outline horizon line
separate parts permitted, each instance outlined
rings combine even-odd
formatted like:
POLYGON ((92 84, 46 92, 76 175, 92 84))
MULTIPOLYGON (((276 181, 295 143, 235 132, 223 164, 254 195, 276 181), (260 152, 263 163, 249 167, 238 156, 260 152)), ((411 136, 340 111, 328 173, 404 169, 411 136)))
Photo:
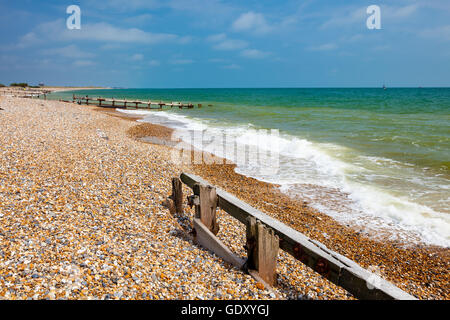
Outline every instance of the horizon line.
MULTIPOLYGON (((99 88, 99 90, 117 89, 118 90, 141 89, 383 89, 383 86, 363 87, 355 87, 351 86, 345 87, 337 87, 333 86, 327 87, 273 87, 270 86, 266 87, 125 87, 113 86, 109 87, 95 86, 57 86, 47 85, 43 87, 54 87, 77 88, 99 88)), ((450 88, 450 86, 394 86, 392 87, 386 87, 386 89, 419 89, 423 88, 432 89, 446 89, 450 88)))

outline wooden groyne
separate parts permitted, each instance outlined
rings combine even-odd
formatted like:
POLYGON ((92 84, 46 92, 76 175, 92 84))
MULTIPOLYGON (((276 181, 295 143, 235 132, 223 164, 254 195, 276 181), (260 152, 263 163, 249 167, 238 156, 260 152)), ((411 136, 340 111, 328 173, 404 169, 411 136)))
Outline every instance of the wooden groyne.
POLYGON ((359 299, 382 300, 416 300, 414 297, 387 281, 363 268, 355 262, 329 249, 321 243, 312 239, 254 208, 221 189, 213 187, 206 181, 194 175, 182 173, 180 177, 172 179, 172 209, 181 214, 183 197, 181 185, 185 184, 192 189, 194 194, 188 197, 189 205, 195 206, 194 229, 194 237, 197 243, 213 252, 224 260, 245 271, 254 277, 261 280, 270 287, 276 285, 276 262, 279 249, 283 250, 330 281, 346 290, 359 299), (219 207, 246 226, 246 238, 247 260, 243 260, 237 256, 216 237, 219 227, 216 217, 216 209, 219 207))
MULTIPOLYGON (((173 102, 153 101, 149 100, 148 101, 136 100, 119 99, 109 98, 111 99, 97 97, 97 98, 86 96, 77 96, 73 95, 72 103, 75 103, 89 105, 95 105, 100 107, 109 108, 125 108, 148 109, 161 109, 164 107, 177 107, 181 109, 184 108, 194 108, 194 104, 191 103, 173 102)), ((198 104, 198 107, 202 107, 202 104, 198 104)), ((71 102, 67 101, 61 100, 65 102, 71 102)))
MULTIPOLYGON (((62 102, 73 103, 77 103, 81 105, 94 105, 99 107, 125 109, 129 108, 140 109, 156 109, 160 110, 166 107, 171 107, 169 108, 177 107, 181 109, 186 108, 191 109, 195 107, 195 105, 191 103, 175 102, 154 101, 150 100, 146 101, 140 100, 133 100, 109 98, 82 96, 73 95, 72 100, 58 99, 62 102)), ((28 89, 24 90, 9 91, 6 95, 14 97, 27 98, 40 98, 47 99, 47 95, 53 91, 47 90, 32 90, 28 89)), ((197 104, 198 109, 202 107, 202 104, 197 104)), ((208 106, 212 106, 210 103, 208 106)))

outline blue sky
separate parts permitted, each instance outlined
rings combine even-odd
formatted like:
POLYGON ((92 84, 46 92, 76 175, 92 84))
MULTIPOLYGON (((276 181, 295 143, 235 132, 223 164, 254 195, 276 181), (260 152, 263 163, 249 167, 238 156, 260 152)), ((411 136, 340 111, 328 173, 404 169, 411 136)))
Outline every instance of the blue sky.
POLYGON ((0 83, 23 82, 35 83, 42 82, 51 85, 94 85, 124 87, 174 88, 182 87, 380 87, 384 82, 388 86, 450 86, 450 0, 347 1, 325 0, 282 1, 268 0, 227 1, 211 0, 106 0, 59 1, 0 0, 0 83), (81 30, 67 30, 66 25, 66 8, 73 3, 81 7, 81 30), (368 5, 378 5, 381 9, 381 30, 368 30, 366 24, 368 5))

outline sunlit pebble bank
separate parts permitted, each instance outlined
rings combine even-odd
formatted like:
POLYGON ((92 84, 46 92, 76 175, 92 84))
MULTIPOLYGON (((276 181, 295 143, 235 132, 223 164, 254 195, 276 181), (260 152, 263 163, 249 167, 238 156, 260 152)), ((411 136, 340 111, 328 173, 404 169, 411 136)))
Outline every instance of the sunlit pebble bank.
MULTIPOLYGON (((410 235, 401 241, 391 238, 392 229, 387 229, 382 225, 376 230, 376 234, 369 233, 359 227, 341 223, 322 212, 316 210, 302 199, 291 197, 280 191, 277 185, 265 183, 240 174, 235 169, 235 165, 212 165, 200 164, 186 167, 186 171, 195 173, 215 185, 227 190, 241 199, 317 241, 359 263, 365 268, 377 273, 406 291, 422 299, 448 299, 450 293, 448 286, 450 280, 448 271, 450 251, 446 248, 423 245, 412 240, 410 235)), ((169 128, 151 123, 143 123, 127 131, 130 135, 141 141, 156 141, 152 138, 164 139, 170 137, 173 131, 169 128)), ((242 248, 244 231, 242 226, 238 227, 228 215, 224 215, 223 220, 226 225, 225 232, 220 232, 219 237, 238 254, 245 256, 242 248)), ((311 283, 302 279, 317 279, 316 275, 298 263, 292 261, 291 266, 279 273, 278 283, 280 287, 288 285, 296 286, 295 281, 299 271, 307 272, 300 277, 302 285, 311 283)), ((287 263, 286 256, 280 253, 280 266, 285 267, 287 263)), ((186 222, 186 217, 177 217, 182 223, 186 222)), ((328 201, 335 201, 339 206, 339 200, 332 198, 328 201)), ((199 159, 200 154, 193 158, 199 159)), ((363 225, 363 219, 358 224, 363 225)), ((361 217, 356 216, 357 221, 361 217)), ((321 288, 330 287, 326 285, 321 288)))
MULTIPOLYGON (((169 147, 140 143, 125 134, 136 123, 97 112, 93 108, 58 102, 0 97, 0 122, 2 130, 0 147, 0 299, 272 299, 276 296, 247 275, 231 267, 209 252, 194 245, 180 228, 177 220, 183 222, 180 217, 172 217, 161 203, 171 192, 170 178, 179 175, 180 170, 170 162, 169 147)), ((347 299, 350 295, 326 281, 288 256, 281 254, 279 261, 280 284, 277 294, 284 298, 347 299)), ((222 214, 220 237, 242 255, 243 242, 241 226, 222 214)), ((185 227, 189 229, 189 222, 185 219, 185 227)))

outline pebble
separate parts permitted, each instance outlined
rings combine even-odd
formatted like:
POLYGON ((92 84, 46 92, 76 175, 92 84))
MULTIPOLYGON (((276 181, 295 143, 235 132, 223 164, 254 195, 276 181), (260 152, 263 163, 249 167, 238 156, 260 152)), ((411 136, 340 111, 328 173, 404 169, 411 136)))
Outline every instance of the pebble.
MULTIPOLYGON (((349 225, 342 225, 328 216, 301 204, 303 202, 284 193, 277 186, 243 176, 235 172, 235 165, 214 164, 210 165, 201 164, 184 168, 216 186, 223 189, 270 216, 301 232, 312 239, 320 242, 328 248, 345 256, 367 269, 373 265, 382 266, 381 277, 389 281, 403 290, 422 299, 450 299, 450 275, 448 271, 450 266, 450 250, 440 247, 428 246, 422 243, 417 243, 416 239, 408 238, 403 242, 390 240, 390 234, 384 234, 382 229, 377 235, 357 234, 358 230, 349 225)), ((303 296, 310 292, 314 299, 355 299, 352 295, 341 288, 331 283, 283 252, 280 252, 278 260, 278 290, 284 298, 296 298, 300 292, 303 296)), ((245 229, 226 213, 219 213, 220 232, 217 237, 244 258, 245 229)))
MULTIPOLYGON (((138 142, 128 133, 137 123, 96 111, 96 107, 88 107, 50 101, 0 97, 1 106, 6 110, 0 119, 2 134, 0 138, 0 256, 0 298, 31 299, 196 299, 276 299, 251 277, 230 266, 213 254, 196 246, 177 231, 176 220, 187 232, 195 210, 187 208, 184 217, 172 217, 160 202, 171 194, 171 179, 187 168, 172 165, 168 147, 138 142), (97 130, 109 138, 100 140, 97 130)), ((354 299, 346 291, 330 283, 285 253, 280 251, 278 262, 278 285, 275 291, 282 298, 354 299)), ((237 254, 244 258, 245 227, 219 210, 220 230, 218 237, 237 254)), ((425 289, 416 281, 417 288, 409 287, 421 297, 429 297, 431 291, 439 298, 449 298, 447 275, 441 272, 449 267, 440 260, 441 255, 430 256, 426 258, 440 263, 441 269, 436 268, 432 286, 425 289)), ((325 238, 311 218, 308 222, 321 241, 325 238)), ((414 279, 412 275, 418 269, 412 269, 404 275, 406 279, 414 279)), ((336 238, 335 234, 327 230, 330 241, 336 238)), ((244 193, 236 195, 250 203, 244 193)), ((208 173, 202 168, 205 179, 209 180, 208 173)), ((163 134, 167 134, 167 129, 159 129, 163 134)), ((343 248, 352 254, 353 248, 343 248)), ((209 170, 221 172, 212 166, 209 170)), ((192 192, 184 187, 185 194, 192 192)), ((345 232, 341 239, 347 241, 345 232)))

